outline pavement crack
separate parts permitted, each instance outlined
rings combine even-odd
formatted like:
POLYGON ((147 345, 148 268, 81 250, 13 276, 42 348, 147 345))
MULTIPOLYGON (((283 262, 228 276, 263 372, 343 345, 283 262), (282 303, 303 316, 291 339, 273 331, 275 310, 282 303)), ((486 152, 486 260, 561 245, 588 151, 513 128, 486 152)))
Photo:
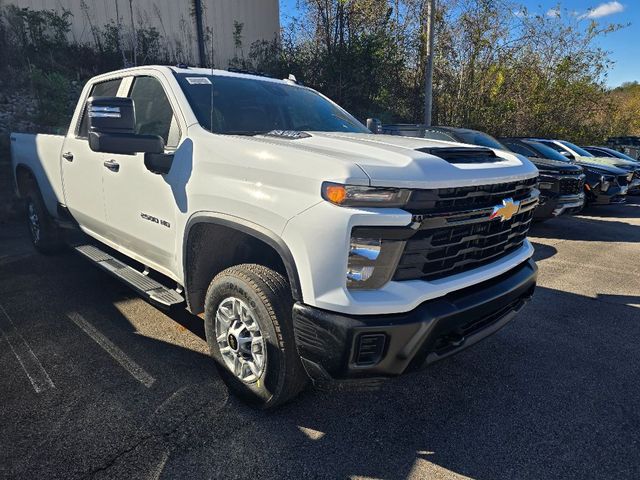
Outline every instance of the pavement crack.
MULTIPOLYGON (((149 433, 138 438, 138 440, 130 446, 119 451, 111 458, 101 465, 94 468, 87 472, 80 474, 80 478, 91 478, 100 473, 108 470, 112 467, 123 457, 133 452, 152 439, 164 439, 169 438, 175 434, 187 421, 203 412, 212 405, 210 400, 209 400, 196 407, 188 413, 168 431, 164 431, 149 433)), ((171 449, 168 450, 170 455, 171 449)))

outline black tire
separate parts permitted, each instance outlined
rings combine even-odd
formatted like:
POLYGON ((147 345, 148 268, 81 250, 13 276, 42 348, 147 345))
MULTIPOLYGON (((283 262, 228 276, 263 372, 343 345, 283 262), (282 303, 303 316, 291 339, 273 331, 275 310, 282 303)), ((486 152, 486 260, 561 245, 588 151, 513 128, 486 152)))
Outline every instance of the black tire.
POLYGON ((51 219, 42 199, 39 189, 33 184, 26 195, 26 218, 31 240, 37 251, 44 254, 52 254, 57 253, 63 250, 65 246, 61 230, 51 219))
POLYGON ((257 264, 243 264, 226 269, 215 277, 208 288, 205 301, 205 330, 210 352, 215 361, 221 376, 231 391, 244 401, 258 408, 267 409, 280 405, 298 395, 305 386, 308 380, 296 349, 291 315, 293 302, 290 287, 286 279, 278 272, 257 264), (216 313, 220 305, 230 298, 237 298, 249 307, 258 325, 266 347, 266 362, 260 375, 255 381, 248 382, 241 379, 228 368, 218 343, 216 329, 216 313))

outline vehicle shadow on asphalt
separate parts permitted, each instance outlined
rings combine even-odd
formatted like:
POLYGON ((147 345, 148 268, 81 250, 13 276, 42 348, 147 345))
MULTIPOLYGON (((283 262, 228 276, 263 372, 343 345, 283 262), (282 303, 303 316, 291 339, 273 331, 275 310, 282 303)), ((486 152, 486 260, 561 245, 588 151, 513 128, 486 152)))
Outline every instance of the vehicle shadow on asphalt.
POLYGON ((640 303, 639 295, 617 300, 628 304, 606 305, 607 315, 603 318, 603 305, 595 299, 540 287, 533 301, 519 316, 517 320, 495 336, 464 352, 426 370, 390 381, 380 391, 372 393, 313 393, 273 414, 277 421, 263 420, 277 428, 273 432, 252 427, 253 433, 270 437, 262 441, 279 457, 287 458, 287 467, 294 477, 316 472, 335 478, 354 476, 401 479, 456 474, 478 479, 589 478, 607 476, 611 478, 637 478, 640 468, 637 457, 640 386, 637 381, 640 362, 640 349, 630 339, 640 335, 640 309, 627 305, 640 303), (315 434, 300 446, 300 440, 286 435, 298 425, 315 434))
POLYGON ((168 444, 175 445, 183 429, 205 412, 209 414, 228 404, 228 393, 203 345, 204 330, 200 319, 181 312, 174 320, 140 299, 127 287, 70 251, 60 255, 47 257, 34 254, 0 265, 0 303, 55 385, 52 389, 36 394, 16 357, 2 343, 0 350, 2 405, 0 412, 0 443, 1 447, 0 478, 84 478, 127 461, 127 455, 144 450, 129 466, 139 470, 149 469, 168 444), (142 322, 132 323, 133 316, 142 322), (78 317, 80 324, 71 320, 78 317))
MULTIPOLYGON (((17 365, 3 392, 0 439, 3 449, 2 476, 17 478, 139 478, 342 478, 354 476, 396 479, 462 475, 478 479, 514 479, 618 477, 638 477, 637 451, 640 404, 640 350, 632 339, 640 336, 639 296, 601 296, 606 301, 541 287, 532 301, 507 328, 470 349, 421 371, 388 381, 377 391, 330 392, 310 389, 299 398, 272 412, 258 412, 229 397, 207 353, 201 319, 183 312, 163 313, 140 300, 125 286, 71 253, 56 257, 31 256, 0 267, 0 299, 56 384, 55 389, 36 396, 17 365), (77 312, 156 380, 149 389, 140 384, 65 315, 70 311, 77 312)), ((542 256, 556 253, 549 248, 542 256)))
POLYGON ((534 255, 533 257, 536 262, 542 261, 552 257, 558 253, 557 249, 551 245, 544 244, 536 242, 531 242, 534 248, 534 255))

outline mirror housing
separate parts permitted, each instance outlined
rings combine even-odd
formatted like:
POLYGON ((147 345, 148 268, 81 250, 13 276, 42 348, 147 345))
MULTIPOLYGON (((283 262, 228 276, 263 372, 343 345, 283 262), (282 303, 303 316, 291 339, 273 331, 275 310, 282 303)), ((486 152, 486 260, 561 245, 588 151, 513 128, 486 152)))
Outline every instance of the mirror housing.
POLYGON ((164 141, 161 136, 135 134, 135 110, 133 100, 129 98, 115 97, 90 97, 87 102, 88 127, 89 145, 92 151, 98 152, 120 154, 153 153, 164 153, 164 141))
POLYGON ((124 133, 135 134, 135 113, 133 100, 129 98, 117 97, 90 97, 87 102, 87 110, 89 131, 105 133, 124 133))
POLYGON ((375 118, 367 118, 366 123, 367 128, 373 133, 376 134, 380 134, 382 131, 382 123, 379 119, 375 118))

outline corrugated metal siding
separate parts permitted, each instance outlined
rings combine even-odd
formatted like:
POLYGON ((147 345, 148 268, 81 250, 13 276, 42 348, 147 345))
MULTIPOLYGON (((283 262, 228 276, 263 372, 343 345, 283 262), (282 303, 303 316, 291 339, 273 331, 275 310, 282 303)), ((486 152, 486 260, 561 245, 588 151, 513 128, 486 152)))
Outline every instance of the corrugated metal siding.
MULTIPOLYGON (((273 40, 279 33, 279 0, 202 0, 204 29, 213 31, 214 62, 216 67, 225 68, 235 55, 241 56, 241 52, 235 49, 233 34, 235 21, 243 24, 242 40, 244 55, 248 56, 251 44, 259 40, 273 40)), ((178 61, 185 61, 191 64, 197 64, 197 51, 195 21, 192 12, 192 0, 131 0, 135 26, 155 27, 163 38, 164 42, 169 50, 169 56, 178 61)), ((83 44, 93 42, 92 26, 100 28, 112 21, 117 23, 118 17, 123 29, 123 42, 131 41, 131 18, 129 0, 46 0, 5 0, 4 3, 35 9, 69 10, 73 14, 72 23, 72 37, 83 44)), ((205 49, 210 57, 212 44, 208 44, 205 49)))

